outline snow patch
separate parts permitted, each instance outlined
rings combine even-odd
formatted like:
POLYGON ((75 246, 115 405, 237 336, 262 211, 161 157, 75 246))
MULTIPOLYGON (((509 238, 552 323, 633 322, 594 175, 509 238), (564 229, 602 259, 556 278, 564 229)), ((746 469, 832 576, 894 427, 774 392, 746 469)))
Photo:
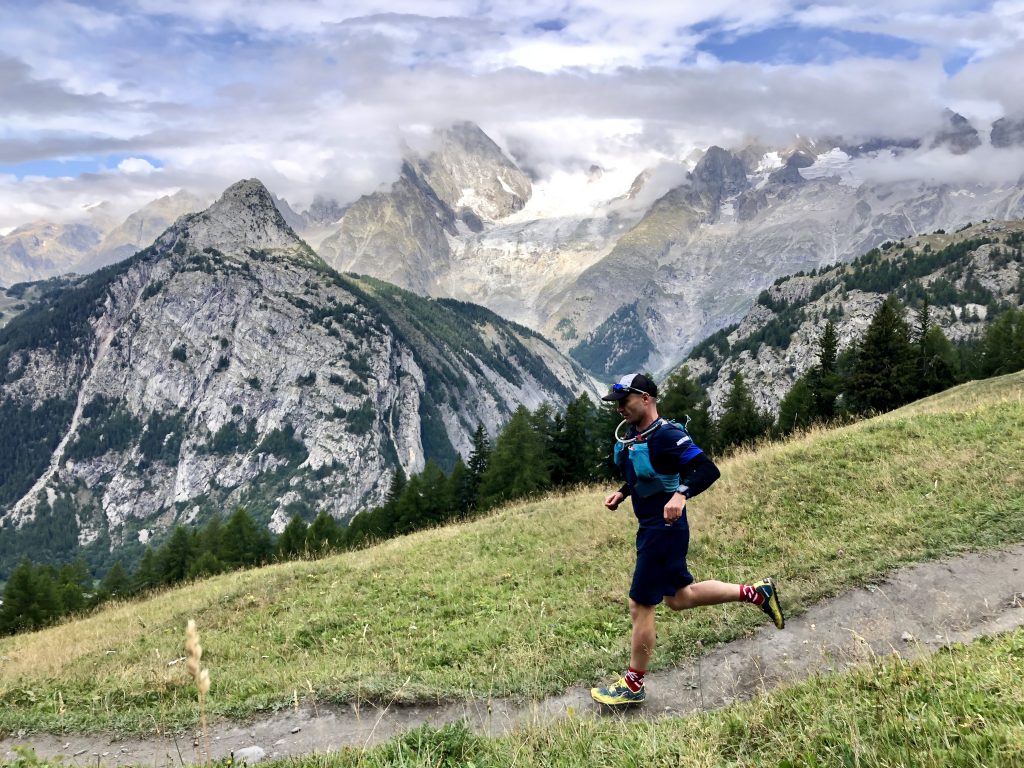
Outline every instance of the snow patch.
MULTIPOLYGON (((828 152, 818 156, 814 164, 810 167, 799 169, 799 173, 806 179, 816 179, 828 177, 838 177, 841 183, 848 186, 857 187, 864 181, 864 176, 858 173, 857 165, 848 154, 838 148, 833 148, 828 152)), ((895 157, 891 150, 880 154, 895 157)))
POLYGON ((784 165, 779 151, 772 151, 763 155, 756 169, 756 173, 768 173, 776 169, 780 168, 784 165))

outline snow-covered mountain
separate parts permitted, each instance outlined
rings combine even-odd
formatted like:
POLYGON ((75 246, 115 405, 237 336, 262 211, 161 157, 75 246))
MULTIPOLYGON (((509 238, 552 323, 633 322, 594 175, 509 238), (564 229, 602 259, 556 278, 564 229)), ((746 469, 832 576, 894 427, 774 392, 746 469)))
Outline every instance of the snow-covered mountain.
POLYGON ((589 169, 532 179, 475 124, 458 123, 407 149, 399 175, 389 186, 345 204, 323 195, 301 214, 280 198, 275 203, 286 220, 333 268, 373 276, 426 296, 454 298, 479 303, 544 335, 595 373, 605 377, 636 367, 665 372, 705 336, 741 318, 760 291, 782 276, 852 259, 882 242, 987 219, 1012 219, 1024 215, 1024 119, 1002 117, 985 133, 948 109, 931 135, 858 140, 799 138, 786 147, 751 144, 729 150, 718 146, 653 168, 617 167, 596 157, 589 169), (934 166, 943 162, 955 172, 943 174, 934 166), (1001 173, 984 172, 996 164, 1001 173))

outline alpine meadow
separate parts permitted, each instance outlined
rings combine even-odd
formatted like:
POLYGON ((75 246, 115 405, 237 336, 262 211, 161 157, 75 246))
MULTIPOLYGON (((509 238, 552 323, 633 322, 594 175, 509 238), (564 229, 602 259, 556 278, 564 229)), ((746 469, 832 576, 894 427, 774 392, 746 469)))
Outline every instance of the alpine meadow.
MULTIPOLYGON (((615 669, 628 623, 623 601, 629 563, 607 554, 629 550, 630 515, 603 511, 597 487, 512 504, 476 520, 414 533, 360 551, 212 577, 139 600, 106 606, 90 617, 0 641, 3 681, 0 727, 5 733, 110 731, 132 735, 196 728, 199 714, 194 686, 179 659, 188 618, 199 626, 213 683, 206 704, 210 717, 248 718, 302 701, 327 706, 360 701, 398 704, 482 697, 544 697, 615 669)), ((689 512, 697 537, 691 549, 694 570, 736 580, 771 572, 784 584, 787 609, 795 621, 807 607, 854 586, 876 582, 898 565, 1020 543, 1024 522, 1024 373, 962 385, 891 413, 841 428, 816 428, 782 442, 744 449, 721 462, 723 477, 689 512)), ((844 677, 825 676, 695 720, 638 722, 576 716, 491 742, 455 725, 415 733, 380 747, 307 760, 300 765, 453 764, 630 764, 635 749, 648 752, 656 764, 760 764, 767 759, 822 765, 846 759, 898 765, 911 741, 891 717, 917 723, 909 738, 928 749, 915 764, 999 764, 1021 746, 1024 730, 1018 706, 1023 635, 1019 630, 994 641, 949 650, 913 664, 894 657, 844 677), (778 717, 767 731, 766 711, 778 717)), ((662 624, 657 665, 664 668, 748 632, 764 618, 757 612, 706 609, 677 615, 662 624)))

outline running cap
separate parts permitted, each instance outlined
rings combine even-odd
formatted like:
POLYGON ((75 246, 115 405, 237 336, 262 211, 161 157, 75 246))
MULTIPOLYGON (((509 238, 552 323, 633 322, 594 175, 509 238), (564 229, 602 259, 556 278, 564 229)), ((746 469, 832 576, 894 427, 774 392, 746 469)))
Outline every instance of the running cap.
POLYGON ((601 398, 605 401, 618 401, 623 399, 631 392, 642 394, 647 394, 655 398, 657 397, 658 389, 654 382, 642 374, 638 373, 624 375, 619 381, 612 385, 608 394, 601 398))

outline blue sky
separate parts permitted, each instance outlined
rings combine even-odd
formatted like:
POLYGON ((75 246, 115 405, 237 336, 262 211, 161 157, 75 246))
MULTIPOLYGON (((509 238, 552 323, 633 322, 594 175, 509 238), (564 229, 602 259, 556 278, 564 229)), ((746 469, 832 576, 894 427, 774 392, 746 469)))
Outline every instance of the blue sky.
POLYGON ((0 32, 0 227, 73 210, 102 198, 126 208, 180 188, 213 194, 239 178, 256 176, 301 208, 319 192, 350 200, 395 177, 402 144, 454 120, 473 119, 538 175, 616 163, 642 164, 681 157, 712 143, 735 146, 752 139, 786 144, 794 135, 919 136, 936 131, 946 106, 963 113, 983 131, 999 116, 1024 114, 1024 97, 1016 83, 1024 61, 1024 0, 989 2, 793 2, 787 0, 623 3, 619 0, 524 0, 515 4, 475 0, 291 0, 125 0, 7 0, 0 32))

